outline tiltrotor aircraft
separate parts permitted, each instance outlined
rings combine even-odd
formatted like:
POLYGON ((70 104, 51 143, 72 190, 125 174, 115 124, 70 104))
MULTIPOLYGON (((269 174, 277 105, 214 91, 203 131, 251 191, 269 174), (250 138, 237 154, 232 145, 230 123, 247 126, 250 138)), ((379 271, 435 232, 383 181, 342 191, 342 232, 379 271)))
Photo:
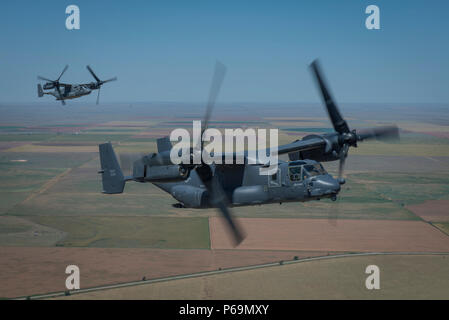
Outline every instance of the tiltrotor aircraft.
POLYGON ((95 82, 86 83, 82 84, 70 84, 60 83, 59 81, 64 73, 68 68, 67 64, 60 75, 56 80, 52 80, 39 76, 38 77, 39 80, 47 81, 44 85, 38 84, 38 97, 41 97, 46 94, 55 96, 56 100, 60 100, 63 105, 65 105, 65 100, 77 98, 90 94, 94 90, 98 90, 98 93, 96 102, 97 106, 99 104, 100 90, 102 85, 108 82, 117 80, 117 77, 112 78, 107 80, 100 80, 93 71, 90 66, 86 66, 88 70, 94 78, 95 82), (56 89, 52 91, 46 92, 43 90, 50 90, 52 89, 56 89))
MULTIPOLYGON (((167 136, 157 140, 158 152, 145 155, 133 163, 133 171, 131 176, 124 176, 110 142, 99 145, 103 193, 111 194, 122 193, 126 182, 131 181, 143 183, 150 182, 169 194, 179 202, 173 206, 180 208, 217 208, 227 221, 236 244, 240 243, 244 237, 243 231, 232 217, 229 207, 260 205, 269 203, 300 202, 330 198, 335 200, 343 183, 343 168, 350 147, 357 147, 357 143, 370 139, 399 139, 398 127, 394 126, 377 127, 358 131, 350 129, 347 123, 341 115, 326 85, 320 70, 318 62, 314 61, 310 66, 315 77, 330 119, 335 132, 318 135, 308 135, 299 140, 278 147, 278 154, 288 154, 290 161, 279 161, 277 172, 268 176, 259 174, 259 168, 267 165, 263 163, 249 164, 246 157, 244 164, 207 164, 203 161, 195 165, 173 164, 170 159, 171 143, 167 136), (326 172, 320 162, 339 160, 339 174, 336 178, 326 172)), ((211 87, 204 124, 206 128, 225 73, 225 68, 221 63, 217 63, 211 87)), ((191 156, 194 149, 190 148, 191 156)), ((245 150, 245 157, 249 154, 245 150)))

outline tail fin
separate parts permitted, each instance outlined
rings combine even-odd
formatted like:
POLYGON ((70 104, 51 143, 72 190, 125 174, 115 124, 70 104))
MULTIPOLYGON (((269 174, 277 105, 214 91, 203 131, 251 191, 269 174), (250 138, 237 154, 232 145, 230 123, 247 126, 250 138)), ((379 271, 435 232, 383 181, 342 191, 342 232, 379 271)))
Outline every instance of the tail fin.
POLYGON ((99 149, 101 166, 102 181, 103 189, 103 193, 111 194, 122 193, 124 189, 125 184, 125 180, 114 151, 112 147, 111 143, 105 143, 99 145, 99 149))
POLYGON ((165 151, 169 151, 172 149, 172 145, 168 136, 165 136, 165 137, 157 139, 157 148, 159 153, 165 151))
POLYGON ((39 84, 37 85, 38 89, 38 97, 42 97, 44 94, 41 84, 39 84))

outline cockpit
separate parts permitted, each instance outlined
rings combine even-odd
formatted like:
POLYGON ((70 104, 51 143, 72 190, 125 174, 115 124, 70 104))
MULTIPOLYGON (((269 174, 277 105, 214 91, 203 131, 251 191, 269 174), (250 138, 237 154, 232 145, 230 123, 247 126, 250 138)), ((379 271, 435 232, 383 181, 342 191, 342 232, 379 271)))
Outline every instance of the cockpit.
POLYGON ((315 176, 319 175, 323 175, 327 173, 321 164, 316 162, 294 161, 289 162, 289 177, 291 181, 299 181, 315 176))

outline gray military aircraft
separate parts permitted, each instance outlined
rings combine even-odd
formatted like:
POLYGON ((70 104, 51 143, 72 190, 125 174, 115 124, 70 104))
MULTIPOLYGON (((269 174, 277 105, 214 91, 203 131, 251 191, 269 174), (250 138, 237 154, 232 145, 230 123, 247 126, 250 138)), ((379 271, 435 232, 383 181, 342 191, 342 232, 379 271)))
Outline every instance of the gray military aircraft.
POLYGON ((108 82, 117 80, 117 77, 112 78, 107 80, 100 80, 93 71, 90 66, 87 66, 88 71, 89 71, 96 81, 97 82, 93 82, 81 84, 70 84, 60 83, 59 81, 62 76, 68 68, 67 64, 60 75, 56 80, 52 80, 39 76, 38 77, 39 80, 47 81, 44 85, 38 84, 38 97, 41 97, 46 94, 55 96, 56 100, 60 100, 63 105, 65 105, 65 100, 77 98, 90 94, 94 90, 98 90, 98 93, 96 102, 97 106, 99 104, 100 90, 102 85, 108 82), (50 90, 55 89, 54 91, 44 92, 44 90, 50 90), (61 86, 64 89, 61 92, 61 86))
MULTIPOLYGON (((232 217, 229 207, 260 205, 269 203, 302 202, 327 198, 335 200, 344 182, 343 173, 345 161, 350 147, 357 147, 357 143, 369 139, 399 139, 398 127, 394 126, 378 127, 358 131, 350 129, 347 123, 341 115, 325 83, 317 61, 311 63, 311 69, 317 82, 324 103, 335 132, 318 135, 308 135, 301 139, 278 147, 278 155, 288 154, 290 161, 279 161, 277 172, 269 176, 259 175, 259 168, 268 164, 263 163, 249 164, 245 151, 245 164, 207 164, 203 161, 197 165, 173 164, 170 159, 171 143, 168 137, 157 139, 158 152, 146 155, 134 161, 132 175, 124 176, 111 144, 110 143, 99 144, 103 193, 111 194, 122 193, 126 182, 131 181, 143 183, 150 182, 169 194, 178 201, 174 206, 180 208, 217 208, 225 218, 232 232, 236 245, 244 239, 244 234, 232 217), (320 162, 340 161, 338 179, 329 174, 320 162)), ((217 62, 207 106, 203 132, 206 128, 225 73, 225 67, 217 62)), ((190 151, 191 158, 194 152, 192 147, 190 151)))

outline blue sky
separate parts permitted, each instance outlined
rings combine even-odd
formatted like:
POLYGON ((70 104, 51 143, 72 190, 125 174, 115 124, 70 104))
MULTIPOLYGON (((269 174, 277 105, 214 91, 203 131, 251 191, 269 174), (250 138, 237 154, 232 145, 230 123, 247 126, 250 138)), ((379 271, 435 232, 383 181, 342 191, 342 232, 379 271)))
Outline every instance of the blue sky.
MULTIPOLYGON (((90 1, 70 0, 72 1, 2 1, 0 15, 0 102, 36 102, 49 97, 38 100, 36 90, 37 74, 55 79, 66 63, 71 66, 62 80, 69 82, 87 82, 92 80, 85 67, 89 63, 101 78, 118 77, 119 81, 103 86, 102 102, 167 101, 201 102, 206 99, 215 60, 220 60, 229 68, 220 97, 222 102, 318 102, 319 98, 307 65, 315 58, 320 58, 335 97, 341 102, 445 103, 449 102, 449 51, 447 19, 449 1, 355 0, 335 1, 331 0, 301 1, 224 1, 90 1), (65 7, 71 4, 79 5, 81 13, 81 30, 70 31, 65 28, 65 7), (370 3, 380 7, 381 30, 366 30, 365 25, 365 9, 370 3)), ((89 103, 95 101, 95 95, 80 99, 89 103)))

